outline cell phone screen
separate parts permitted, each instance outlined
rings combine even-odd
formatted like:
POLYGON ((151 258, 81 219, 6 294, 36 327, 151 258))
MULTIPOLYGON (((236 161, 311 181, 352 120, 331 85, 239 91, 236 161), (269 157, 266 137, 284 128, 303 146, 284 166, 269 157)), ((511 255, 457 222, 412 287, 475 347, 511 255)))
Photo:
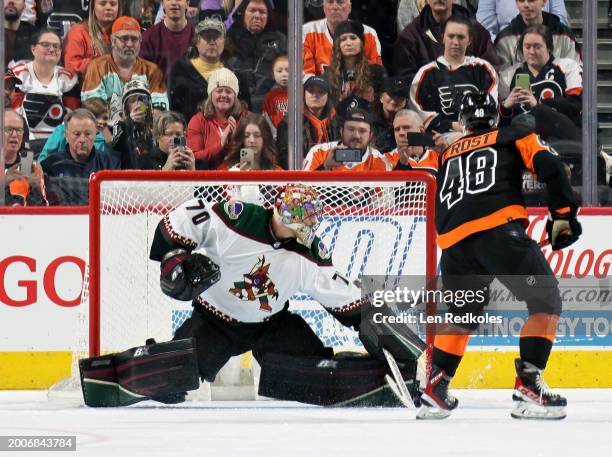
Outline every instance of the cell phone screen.
POLYGON ((408 146, 426 146, 431 147, 435 146, 435 142, 432 135, 428 133, 408 133, 407 136, 408 146))
POLYGON ((530 89, 530 80, 529 75, 522 73, 518 73, 515 77, 515 87, 521 88, 524 89, 530 89))

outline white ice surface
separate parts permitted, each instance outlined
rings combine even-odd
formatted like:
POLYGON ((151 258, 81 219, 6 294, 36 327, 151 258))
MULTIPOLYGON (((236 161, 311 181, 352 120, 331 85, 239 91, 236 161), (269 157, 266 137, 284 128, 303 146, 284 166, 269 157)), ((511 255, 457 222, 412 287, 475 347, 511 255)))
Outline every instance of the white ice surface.
MULTIPOLYGON (((455 390, 460 402, 459 409, 446 421, 416 422, 414 411, 406 409, 342 409, 310 407, 295 403, 267 401, 249 402, 191 402, 187 406, 159 407, 150 402, 125 408, 92 409, 84 407, 74 407, 47 401, 45 392, 0 391, 0 435, 76 435, 78 455, 116 457, 190 456, 245 457, 302 456, 306 457, 349 456, 387 457, 392 456, 425 457, 443 456, 496 457, 612 457, 612 390, 560 390, 568 399, 568 417, 561 421, 533 421, 512 419, 509 414, 512 407, 510 390, 455 390)), ((75 453, 37 452, 0 452, 0 456, 69 456, 75 453)))

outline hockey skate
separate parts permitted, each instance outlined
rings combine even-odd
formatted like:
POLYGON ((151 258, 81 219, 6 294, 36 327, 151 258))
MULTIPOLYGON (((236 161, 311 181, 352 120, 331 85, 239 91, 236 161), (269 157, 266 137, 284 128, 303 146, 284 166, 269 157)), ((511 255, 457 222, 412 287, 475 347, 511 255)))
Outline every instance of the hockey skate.
POLYGON ((448 392, 448 387, 452 378, 446 374, 443 369, 433 366, 426 388, 421 397, 421 401, 422 405, 417 414, 416 418, 428 420, 433 419, 443 419, 449 417, 452 410, 458 406, 458 400, 448 392))
POLYGON ((517 402, 515 407, 511 414, 512 418, 522 419, 559 420, 566 417, 565 408, 567 404, 567 400, 563 397, 552 392, 543 379, 542 375, 542 371, 529 362, 522 361, 521 359, 515 359, 515 366, 517 374, 513 396, 513 400, 517 402))

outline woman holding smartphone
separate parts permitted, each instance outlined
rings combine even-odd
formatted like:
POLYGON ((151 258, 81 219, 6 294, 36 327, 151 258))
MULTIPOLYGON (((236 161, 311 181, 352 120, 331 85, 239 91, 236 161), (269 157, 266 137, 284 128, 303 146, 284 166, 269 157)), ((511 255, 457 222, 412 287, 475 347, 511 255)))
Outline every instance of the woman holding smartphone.
POLYGON ((244 118, 238 128, 229 153, 226 157, 224 161, 219 167, 220 170, 239 170, 243 171, 262 170, 284 170, 279 164, 278 153, 269 124, 263 116, 255 113, 251 113, 244 118))
POLYGON ((183 116, 178 113, 170 111, 161 114, 154 123, 153 133, 156 146, 151 152, 146 161, 142 164, 144 169, 150 169, 167 171, 180 170, 196 170, 195 157, 192 150, 185 145, 185 124, 183 116))
POLYGON ((529 113, 535 118, 535 131, 547 140, 555 139, 581 141, 581 137, 582 83, 582 69, 574 59, 557 58, 552 54, 553 46, 553 38, 549 29, 542 24, 528 27, 519 39, 518 48, 524 60, 500 72, 500 97, 503 101, 501 108, 502 124, 507 124, 518 115, 529 113))

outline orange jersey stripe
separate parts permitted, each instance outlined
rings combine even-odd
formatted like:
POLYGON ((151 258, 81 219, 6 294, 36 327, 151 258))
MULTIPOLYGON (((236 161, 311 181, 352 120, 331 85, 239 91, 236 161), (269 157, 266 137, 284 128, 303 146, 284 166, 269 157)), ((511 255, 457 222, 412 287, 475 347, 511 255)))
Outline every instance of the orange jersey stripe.
POLYGON ((439 234, 437 238, 437 244, 442 249, 446 249, 467 237, 475 233, 491 229, 505 224, 511 220, 522 219, 527 219, 528 215, 525 207, 520 205, 509 205, 495 212, 478 219, 472 220, 460 225, 448 232, 439 234))

